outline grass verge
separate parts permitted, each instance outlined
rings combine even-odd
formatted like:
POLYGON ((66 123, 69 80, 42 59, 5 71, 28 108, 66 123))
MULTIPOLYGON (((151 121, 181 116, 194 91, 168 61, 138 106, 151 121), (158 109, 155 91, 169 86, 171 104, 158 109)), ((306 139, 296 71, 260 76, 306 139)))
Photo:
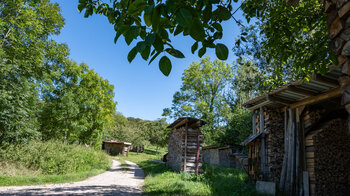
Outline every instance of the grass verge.
POLYGON ((95 169, 90 171, 72 174, 50 175, 41 175, 43 174, 36 175, 14 176, 4 175, 0 175, 0 186, 13 186, 32 185, 60 183, 65 183, 84 180, 85 179, 89 177, 97 175, 106 171, 106 170, 99 169, 95 169))
POLYGON ((150 161, 152 159, 160 159, 162 153, 157 153, 153 150, 144 151, 146 153, 139 153, 139 154, 131 152, 128 157, 122 157, 120 158, 134 162, 140 166, 144 171, 146 176, 143 188, 144 194, 151 195, 223 195, 246 196, 252 196, 259 195, 256 191, 254 185, 247 182, 247 176, 244 171, 232 168, 223 167, 206 165, 204 168, 204 172, 198 176, 183 173, 174 172, 164 164, 150 161))
POLYGON ((20 145, 16 146, 12 145, 6 146, 1 146, 0 151, 0 186, 29 185, 33 185, 49 183, 60 183, 78 181, 102 173, 111 167, 111 161, 107 154, 99 150, 79 145, 72 145, 66 144, 56 141, 41 142, 39 141, 33 141, 26 145, 20 145))

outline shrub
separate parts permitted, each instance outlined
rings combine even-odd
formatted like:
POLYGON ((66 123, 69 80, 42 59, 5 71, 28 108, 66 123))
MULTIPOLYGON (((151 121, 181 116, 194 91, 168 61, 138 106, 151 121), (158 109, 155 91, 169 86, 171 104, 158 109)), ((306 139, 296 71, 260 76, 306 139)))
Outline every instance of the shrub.
POLYGON ((41 142, 37 141, 33 141, 28 144, 3 146, 0 150, 0 160, 5 160, 12 163, 24 165, 25 167, 36 170, 40 170, 44 174, 59 174, 78 173, 92 170, 93 169, 108 169, 110 166, 110 161, 108 157, 104 152, 95 150, 95 149, 79 145, 65 144, 61 142, 55 141, 41 142))

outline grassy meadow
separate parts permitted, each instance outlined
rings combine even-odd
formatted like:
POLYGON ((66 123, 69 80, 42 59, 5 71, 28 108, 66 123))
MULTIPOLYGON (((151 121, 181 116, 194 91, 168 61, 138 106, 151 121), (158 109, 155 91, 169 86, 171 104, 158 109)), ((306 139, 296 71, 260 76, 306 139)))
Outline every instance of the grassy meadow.
POLYGON ((101 173, 109 169, 111 165, 111 161, 107 154, 102 151, 80 145, 70 145, 55 141, 42 142, 34 141, 26 145, 16 145, 3 146, 0 150, 0 186, 29 185, 52 183, 62 183, 66 182, 79 181, 101 173))

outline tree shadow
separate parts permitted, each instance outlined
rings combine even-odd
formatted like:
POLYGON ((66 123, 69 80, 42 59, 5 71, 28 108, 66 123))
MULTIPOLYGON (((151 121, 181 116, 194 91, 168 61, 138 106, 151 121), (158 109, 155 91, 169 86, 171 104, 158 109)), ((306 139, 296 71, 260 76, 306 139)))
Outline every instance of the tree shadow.
POLYGON ((17 195, 21 196, 26 195, 30 196, 31 195, 89 195, 87 196, 94 195, 119 195, 124 196, 122 195, 131 196, 142 195, 141 190, 139 189, 126 186, 112 185, 108 186, 89 186, 69 187, 47 188, 40 188, 24 189, 12 190, 4 192, 0 192, 0 195, 17 195))

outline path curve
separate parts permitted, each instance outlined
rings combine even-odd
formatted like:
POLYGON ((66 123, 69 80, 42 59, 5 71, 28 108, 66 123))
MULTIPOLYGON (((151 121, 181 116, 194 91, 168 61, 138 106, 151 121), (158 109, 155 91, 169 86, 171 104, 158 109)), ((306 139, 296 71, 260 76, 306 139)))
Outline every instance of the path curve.
POLYGON ((101 174, 87 179, 83 181, 71 183, 57 184, 52 184, 29 186, 16 186, 0 187, 0 195, 121 195, 126 196, 141 195, 142 193, 141 189, 144 178, 144 174, 142 170, 136 164, 126 160, 129 169, 126 171, 121 168, 121 164, 117 161, 113 160, 113 163, 111 169, 101 174))

